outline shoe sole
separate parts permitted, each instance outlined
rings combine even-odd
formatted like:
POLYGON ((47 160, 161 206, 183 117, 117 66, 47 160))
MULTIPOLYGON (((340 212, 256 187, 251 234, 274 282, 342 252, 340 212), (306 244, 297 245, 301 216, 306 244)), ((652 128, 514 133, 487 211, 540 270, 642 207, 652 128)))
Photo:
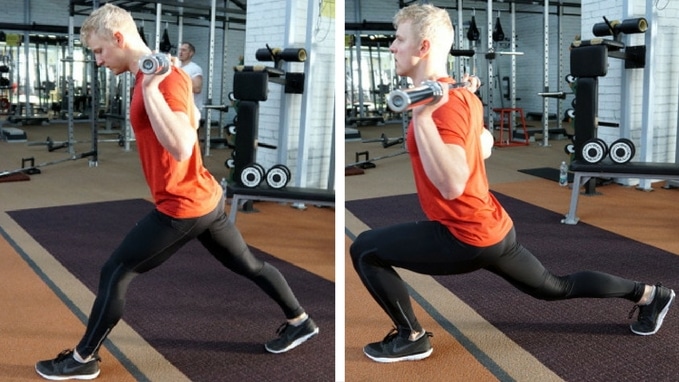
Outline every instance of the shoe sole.
POLYGON ((406 356, 400 357, 377 357, 369 355, 364 349, 364 354, 373 361, 381 363, 391 363, 405 361, 415 361, 424 359, 430 356, 433 352, 433 348, 431 348, 425 352, 406 356))
POLYGON ((636 331, 630 326, 631 331, 636 334, 644 336, 656 334, 662 325, 664 319, 675 297, 675 293, 672 289, 671 291, 670 299, 663 309, 658 315, 655 330, 651 332, 640 332, 636 331))
POLYGON ((98 371, 94 374, 85 375, 67 376, 53 376, 44 374, 39 371, 36 366, 36 372, 42 377, 49 380, 54 380, 58 381, 75 379, 78 380, 92 380, 98 377, 100 373, 100 370, 98 371))
POLYGON ((290 344, 290 345, 285 348, 279 350, 271 349, 266 345, 265 344, 265 348, 268 352, 272 353, 277 354, 283 353, 293 349, 308 340, 315 336, 319 333, 319 328, 316 328, 313 332, 306 335, 297 339, 290 344))

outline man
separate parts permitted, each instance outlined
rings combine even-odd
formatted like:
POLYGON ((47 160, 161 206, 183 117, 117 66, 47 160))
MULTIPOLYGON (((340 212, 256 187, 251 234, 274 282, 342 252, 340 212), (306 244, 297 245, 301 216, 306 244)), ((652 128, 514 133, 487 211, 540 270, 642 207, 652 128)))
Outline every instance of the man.
POLYGON ((133 278, 160 265, 191 239, 197 238, 210 253, 226 267, 251 280, 279 305, 287 320, 277 332, 278 337, 265 344, 265 350, 274 353, 282 353, 292 349, 318 333, 318 328, 300 305, 281 273, 271 265, 254 257, 238 230, 228 219, 224 210, 225 199, 221 187, 203 165, 197 137, 197 125, 188 76, 174 65, 165 74, 147 75, 140 71, 138 60, 151 52, 138 33, 134 20, 127 11, 108 3, 93 12, 84 22, 81 29, 81 40, 94 53, 97 65, 108 67, 115 75, 130 71, 136 78, 130 107, 131 123, 134 129, 143 172, 155 202, 155 208, 130 231, 102 268, 99 286, 84 335, 75 348, 64 351, 55 359, 37 362, 36 371, 45 378, 54 380, 95 378, 100 374, 98 349, 122 316, 127 288, 133 278))
POLYGON ((178 53, 178 58, 181 64, 181 68, 188 74, 191 80, 194 102, 200 113, 203 114, 203 99, 202 95, 203 77, 202 69, 199 65, 192 61, 192 59, 195 54, 195 48, 193 44, 187 42, 183 42, 180 47, 178 53))
MULTIPOLYGON (((393 322, 395 328, 380 342, 371 343, 364 347, 364 353, 376 362, 390 362, 425 359, 433 352, 428 334, 414 315, 406 285, 392 267, 404 268, 415 272, 433 275, 451 275, 486 269, 500 276, 522 291, 534 297, 548 301, 575 298, 623 298, 635 303, 639 311, 637 321, 631 325, 632 333, 648 336, 657 332, 675 296, 674 291, 660 285, 653 286, 599 272, 585 271, 563 276, 556 276, 545 269, 539 260, 517 242, 512 219, 489 191, 484 161, 491 153, 494 138, 483 126, 482 104, 472 91, 463 88, 444 91, 438 102, 413 107, 407 142, 419 201, 429 221, 408 223, 366 231, 360 234, 350 248, 354 268, 371 295, 393 322)), ((395 17, 396 37, 390 48, 394 55, 397 75, 410 77, 415 85, 427 80, 439 81, 445 90, 453 80, 448 76, 446 68, 448 54, 453 42, 453 29, 448 12, 430 5, 412 5, 400 10, 395 17)))

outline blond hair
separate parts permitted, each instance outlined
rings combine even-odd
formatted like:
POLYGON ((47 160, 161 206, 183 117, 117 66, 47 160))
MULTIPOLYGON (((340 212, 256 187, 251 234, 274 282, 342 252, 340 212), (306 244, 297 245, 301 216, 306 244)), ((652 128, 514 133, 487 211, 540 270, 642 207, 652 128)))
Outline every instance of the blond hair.
POLYGON ((113 40, 115 31, 120 31, 124 33, 138 33, 135 22, 131 14, 127 11, 109 3, 107 3, 95 10, 86 18, 81 27, 80 32, 80 38, 82 43, 86 46, 91 36, 96 35, 104 39, 113 40))
POLYGON ((436 7, 430 4, 414 4, 401 9, 394 16, 393 23, 396 29, 402 23, 408 21, 412 23, 412 28, 420 42, 426 39, 430 41, 435 51, 443 53, 447 55, 452 47, 454 39, 454 32, 451 20, 448 12, 444 9, 436 7))

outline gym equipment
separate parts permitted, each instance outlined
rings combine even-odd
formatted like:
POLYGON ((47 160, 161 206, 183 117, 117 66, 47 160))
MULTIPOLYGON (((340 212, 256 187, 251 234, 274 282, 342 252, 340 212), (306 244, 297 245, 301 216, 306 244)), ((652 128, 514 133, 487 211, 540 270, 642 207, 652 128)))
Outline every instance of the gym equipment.
POLYGON ((625 164, 631 161, 635 154, 635 147, 632 141, 628 139, 624 138, 620 138, 612 143, 609 148, 609 156, 612 161, 617 164, 625 164))
POLYGON ((609 36, 614 36, 616 39, 619 34, 629 34, 644 33, 648 28, 648 24, 646 18, 637 18, 624 20, 621 22, 618 20, 609 21, 606 17, 603 17, 604 21, 603 23, 598 23, 593 25, 592 30, 593 34, 598 37, 609 36))
POLYGON ((475 11, 473 11, 473 12, 470 23, 467 33, 467 37, 469 41, 476 42, 474 41, 479 41, 480 37, 480 33, 477 26, 475 18, 475 11))
POLYGON ((256 163, 251 163, 243 168, 240 174, 239 180, 242 185, 247 188, 254 188, 260 185, 263 179, 265 174, 265 170, 260 164, 256 163))
MULTIPOLYGON (((623 178, 646 179, 679 179, 679 165, 675 163, 635 162, 616 163, 615 160, 626 161, 633 156, 634 149, 629 140, 619 139, 610 146, 615 149, 610 150, 612 163, 601 162, 593 163, 587 160, 585 156, 589 156, 585 149, 576 150, 576 157, 570 165, 570 170, 574 175, 569 210, 561 223, 575 225, 579 220, 576 215, 580 190, 584 186, 589 185, 585 193, 590 195, 594 194, 595 178, 623 178)), ((575 128, 576 147, 586 144, 593 148, 592 154, 598 158, 602 153, 601 147, 597 147, 595 138, 596 134, 598 102, 598 76, 606 76, 607 56, 618 57, 610 54, 609 49, 617 52, 625 46, 621 42, 606 43, 598 40, 596 43, 586 42, 574 45, 571 54, 571 72, 576 77, 577 93, 575 128)))
POLYGON ((236 222, 237 212, 241 209, 237 207, 248 201, 269 201, 283 203, 310 203, 317 206, 323 206, 334 207, 335 201, 335 195, 333 190, 323 189, 292 187, 287 187, 284 189, 272 189, 267 187, 249 188, 242 187, 230 184, 228 187, 228 193, 231 194, 232 199, 229 219, 232 223, 236 222))
MULTIPOLYGON (((28 146, 38 146, 43 145, 48 148, 48 152, 52 152, 64 148, 68 148, 72 146, 77 143, 92 143, 92 141, 55 141, 48 136, 45 141, 36 142, 32 142, 28 143, 28 146)), ((117 139, 99 139, 98 142, 113 142, 118 143, 119 147, 124 147, 125 141, 123 134, 117 134, 117 139)))
MULTIPOLYGON (((390 109, 395 112, 403 112, 409 109, 425 104, 436 103, 443 94, 443 89, 439 82, 428 80, 423 82, 420 86, 408 89, 398 89, 389 93, 387 97, 387 102, 390 109)), ((449 89, 452 89, 467 86, 468 82, 459 82, 461 83, 449 84, 449 89)))
POLYGON ((167 54, 163 53, 152 53, 154 54, 147 55, 140 58, 138 62, 140 70, 145 74, 163 74, 170 70, 171 64, 167 54))
POLYGON ((403 137, 400 137, 392 139, 388 138, 383 132, 379 138, 363 140, 362 143, 364 143, 381 142, 383 148, 387 148, 395 145, 403 143, 403 137))
POLYGON ((267 171, 266 176, 266 183, 270 188, 275 189, 281 189, 285 187, 288 183, 291 178, 291 173, 289 169, 285 166, 279 164, 274 166, 267 171))
POLYGON ((575 161, 570 165, 570 170, 574 175, 572 186, 570 203, 568 212, 560 222, 564 224, 575 225, 580 220, 576 215, 581 186, 582 187, 596 178, 625 178, 648 179, 664 179, 666 180, 679 179, 679 165, 672 163, 632 162, 623 165, 602 163, 596 164, 591 164, 575 161))
POLYGON ((582 159, 587 163, 592 164, 596 164, 601 162, 605 158, 608 153, 608 149, 604 141, 598 138, 592 138, 584 143, 580 149, 580 155, 582 159))
POLYGON ((502 41, 506 38, 505 37, 500 21, 500 14, 498 10, 498 16, 497 16, 495 25, 493 29, 492 35, 493 41, 497 42, 502 41))
POLYGON ((170 53, 173 47, 170 41, 167 28, 167 22, 165 27, 162 39, 159 45, 159 51, 162 53, 170 53))
POLYGON ((2 177, 18 173, 35 174, 39 174, 40 172, 39 168, 43 167, 57 164, 62 163, 68 161, 76 160, 88 157, 96 157, 97 152, 93 151, 87 152, 73 155, 70 157, 55 161, 45 162, 35 165, 34 162, 34 158, 22 158, 22 167, 18 169, 0 172, 0 177, 2 177), (28 166, 25 165, 28 163, 28 166))
POLYGON ((291 178, 291 172, 287 166, 280 164, 275 165, 266 172, 264 167, 257 163, 252 163, 241 170, 240 180, 240 184, 247 188, 256 188, 265 180, 266 184, 272 189, 282 189, 288 184, 291 178))

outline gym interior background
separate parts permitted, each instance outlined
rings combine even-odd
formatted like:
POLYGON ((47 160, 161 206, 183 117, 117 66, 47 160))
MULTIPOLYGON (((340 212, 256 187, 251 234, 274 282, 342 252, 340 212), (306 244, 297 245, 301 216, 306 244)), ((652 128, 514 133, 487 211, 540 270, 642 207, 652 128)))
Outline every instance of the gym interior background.
MULTIPOLYGON (((224 152, 211 152, 212 147, 221 147, 237 117, 233 96, 234 68, 238 66, 275 68, 277 73, 283 73, 284 80, 270 78, 266 91, 268 99, 260 104, 256 161, 266 169, 280 163, 291 170, 291 185, 327 189, 334 188, 334 84, 334 1, 219 1, 201 0, 188 2, 174 1, 111 2, 129 10, 138 23, 138 28, 151 48, 176 54, 178 43, 188 41, 197 46, 193 59, 203 70, 203 99, 207 106, 202 112, 212 128, 202 138, 211 142, 204 147, 205 155, 222 155, 225 162, 228 157, 224 152), (257 50, 270 49, 303 49, 309 55, 298 61, 273 60, 261 62, 256 58, 257 50)), ((3 85, 0 89, 1 113, 6 116, 5 127, 14 123, 29 125, 62 121, 68 123, 70 132, 74 122, 92 121, 93 110, 100 123, 106 122, 106 128, 120 127, 125 145, 132 140, 125 115, 127 98, 123 89, 130 86, 129 75, 114 77, 104 68, 95 69, 88 52, 79 45, 77 30, 85 16, 91 12, 93 2, 76 0, 25 1, 8 8, 0 18, 0 29, 4 37, 0 43, 1 64, 8 69, 2 76, 3 85), (69 86, 73 87, 73 111, 68 114, 69 86), (97 104, 92 110, 92 85, 97 89, 97 104)), ((28 141, 35 141, 39 137, 29 136, 28 141)))
MULTIPOLYGON (((595 24, 609 21, 644 17, 650 21, 648 31, 638 34, 624 34, 619 37, 628 47, 645 46, 646 65, 642 68, 626 69, 625 59, 608 59, 608 74, 599 78, 598 136, 609 144, 619 138, 630 138, 637 147, 635 160, 647 162, 675 162, 677 158, 677 104, 679 51, 675 48, 678 31, 672 20, 676 17, 676 5, 671 1, 558 1, 548 2, 520 1, 433 1, 429 3, 448 9, 456 31, 454 51, 474 50, 476 55, 449 56, 450 74, 458 78, 465 72, 479 76, 484 84, 478 93, 486 106, 486 125, 499 125, 499 117, 492 109, 521 108, 532 126, 540 132, 551 130, 550 121, 569 120, 568 111, 574 108, 574 95, 567 78, 570 74, 570 54, 572 41, 596 39, 591 30, 595 24), (472 22, 478 32, 476 41, 468 39, 472 22), (563 93, 562 97, 540 96, 548 93, 563 93)), ((394 72, 388 49, 393 33, 391 19, 403 2, 386 0, 370 1, 345 1, 346 32, 345 75, 347 127, 354 128, 358 125, 401 120, 401 114, 390 112, 386 104, 386 94, 402 85, 394 72)), ((550 134, 545 134, 540 143, 547 145, 550 134)))

